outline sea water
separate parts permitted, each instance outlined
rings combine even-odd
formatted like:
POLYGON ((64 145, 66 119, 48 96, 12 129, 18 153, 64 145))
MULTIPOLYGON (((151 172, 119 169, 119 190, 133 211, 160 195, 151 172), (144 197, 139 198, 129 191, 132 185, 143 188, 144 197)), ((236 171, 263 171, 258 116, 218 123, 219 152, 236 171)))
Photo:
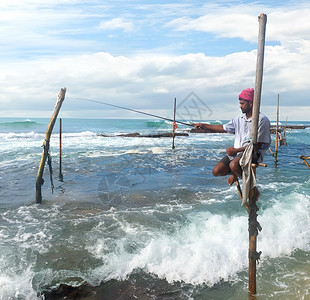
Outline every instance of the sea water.
MULTIPOLYGON (((172 127, 170 122, 159 120, 126 120, 62 119, 62 167, 63 181, 59 181, 59 124, 57 120, 50 142, 54 188, 52 192, 48 165, 45 167, 42 204, 35 204, 35 185, 48 119, 0 118, 0 299, 43 299, 43 291, 56 288, 62 283, 75 286, 81 285, 85 281, 94 286, 104 282, 115 282, 115 293, 118 283, 125 282, 132 287, 131 294, 140 299, 168 299, 248 299, 248 215, 241 203, 235 186, 228 186, 225 178, 212 176, 212 168, 233 142, 233 136, 228 134, 216 134, 192 133, 184 137, 176 137, 173 151, 171 138, 122 137, 118 135, 137 132, 144 134, 170 132, 172 127)), ((257 168, 257 182, 260 193, 258 219, 263 229, 257 237, 257 251, 263 251, 257 269, 257 299, 310 299, 310 170, 298 156, 310 156, 310 128, 286 131, 288 146, 279 147, 279 168, 274 168, 274 159, 268 151, 265 160, 268 166, 257 168)), ((177 131, 186 132, 191 128, 181 125, 177 131)), ((294 124, 310 125, 310 122, 290 122, 294 124)))

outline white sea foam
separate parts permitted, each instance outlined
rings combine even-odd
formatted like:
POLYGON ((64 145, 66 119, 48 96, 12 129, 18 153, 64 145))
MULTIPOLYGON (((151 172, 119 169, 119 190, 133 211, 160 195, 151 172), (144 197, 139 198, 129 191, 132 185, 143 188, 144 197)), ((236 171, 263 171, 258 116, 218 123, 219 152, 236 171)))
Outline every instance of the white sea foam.
MULTIPOLYGON (((247 266, 248 244, 248 226, 247 215, 229 217, 225 215, 213 214, 206 212, 189 214, 187 226, 176 225, 174 233, 170 234, 155 231, 146 238, 139 230, 131 231, 125 230, 129 239, 146 240, 138 252, 131 253, 126 250, 127 238, 119 240, 114 250, 108 255, 109 248, 104 238, 100 240, 93 246, 96 251, 90 251, 96 253, 96 257, 104 260, 104 265, 94 270, 93 276, 103 277, 107 280, 112 279, 123 279, 136 269, 141 269, 165 279, 169 282, 178 281, 194 284, 200 284, 205 283, 211 286, 223 280, 227 281, 235 279, 240 271, 244 270, 247 266)), ((258 219, 264 230, 258 235, 258 250, 263 252, 262 259, 270 257, 280 257, 284 255, 289 255, 296 249, 302 249, 309 252, 310 231, 309 226, 309 198, 298 194, 287 195, 287 200, 291 199, 291 203, 287 201, 279 202, 259 214, 258 219)))
POLYGON ((33 131, 29 132, 17 133, 12 132, 4 133, 0 133, 0 138, 2 138, 6 140, 17 139, 34 139, 43 138, 43 134, 37 133, 33 131))
MULTIPOLYGON (((272 126, 276 126, 277 125, 277 122, 270 122, 271 127, 272 126)), ((281 127, 282 123, 280 122, 278 122, 278 123, 281 127)))
POLYGON ((136 149, 133 149, 126 151, 123 153, 119 153, 123 155, 124 154, 145 154, 148 152, 144 150, 145 151, 137 149, 136 149))
POLYGON ((170 235, 159 233, 153 234, 153 236, 138 253, 128 253, 124 243, 118 244, 118 249, 108 256, 104 255, 105 251, 101 253, 98 249, 106 248, 100 244, 105 242, 101 240, 96 247, 98 255, 107 263, 93 272, 99 276, 105 275, 106 279, 113 279, 111 278, 123 279, 135 269, 140 268, 148 272, 153 273, 160 277, 168 280, 168 282, 179 281, 183 281, 194 284, 206 283, 212 285, 218 282, 222 279, 228 280, 233 278, 245 266, 247 259, 247 248, 246 243, 247 229, 245 225, 247 221, 247 217, 238 217, 230 218, 220 215, 213 215, 209 213, 199 213, 201 214, 191 216, 189 224, 170 235))
POLYGON ((161 154, 165 153, 167 149, 163 147, 154 147, 149 150, 151 150, 153 154, 161 154))
POLYGON ((97 133, 96 133, 92 131, 81 131, 83 132, 69 133, 62 133, 62 137, 66 138, 67 137, 75 137, 79 138, 92 137, 97 136, 97 133))
POLYGON ((247 218, 239 217, 230 219, 225 216, 217 215, 211 215, 207 213, 194 218, 189 225, 174 234, 170 236, 165 235, 153 240, 137 255, 129 262, 129 268, 142 268, 163 278, 167 279, 168 282, 179 281, 184 281, 188 283, 197 284, 205 283, 212 285, 218 282, 222 279, 227 280, 231 279, 242 269, 246 262, 244 258, 246 253, 246 247, 245 243, 235 243, 240 240, 241 235, 246 235, 246 231, 243 225, 247 218), (225 266, 220 268, 218 266, 225 266))
MULTIPOLYGON (((292 185, 292 183, 290 182, 267 182, 269 183, 260 184, 262 185, 258 184, 257 185, 260 191, 263 190, 269 190, 280 191, 284 188, 291 187, 292 185)), ((294 182, 294 187, 296 188, 302 184, 294 182)))
MULTIPOLYGON (((11 271, 12 267, 4 269, 1 268, 2 270, 0 274, 0 294, 1 292, 0 298, 1 300, 12 299, 26 299, 24 300, 44 299, 39 296, 37 296, 37 292, 33 289, 32 282, 34 276, 34 272, 32 271, 31 267, 15 272, 11 271)), ((0 260, 0 266, 4 261, 2 260, 7 260, 7 258, 1 257, 0 260)))
POLYGON ((282 197, 282 200, 277 200, 273 206, 265 210, 259 218, 259 221, 263 228, 263 230, 259 236, 260 240, 259 245, 265 256, 276 257, 284 255, 289 255, 294 249, 301 249, 306 251, 310 251, 310 229, 309 225, 310 221, 309 209, 310 205, 310 199, 309 195, 304 195, 296 193, 291 193, 282 197))
POLYGON ((33 248, 42 253, 47 252, 50 245, 48 245, 48 240, 50 240, 52 236, 47 236, 43 229, 42 231, 36 232, 25 232, 25 230, 24 226, 19 226, 18 232, 17 232, 16 236, 12 239, 12 243, 19 244, 17 245, 21 245, 22 248, 34 249, 33 248))

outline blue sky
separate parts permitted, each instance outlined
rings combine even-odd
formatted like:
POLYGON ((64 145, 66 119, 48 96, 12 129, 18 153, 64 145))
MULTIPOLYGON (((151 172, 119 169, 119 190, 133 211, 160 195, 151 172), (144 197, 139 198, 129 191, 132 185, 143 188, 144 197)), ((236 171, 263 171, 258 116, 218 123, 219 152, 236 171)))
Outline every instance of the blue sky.
POLYGON ((67 87, 67 95, 60 114, 64 117, 99 118, 133 118, 142 116, 82 101, 77 98, 84 98, 107 102, 165 116, 170 116, 174 97, 180 104, 193 91, 210 109, 213 115, 206 115, 204 119, 230 119, 239 113, 237 98, 242 89, 254 86, 255 77, 258 30, 258 16, 262 13, 267 14, 265 60, 261 108, 271 119, 275 119, 277 94, 280 94, 280 119, 299 120, 309 120, 310 36, 310 3, 306 1, 214 1, 136 1, 22 0, 2 0, 0 4, 0 117, 13 116, 29 118, 50 116, 61 87, 67 87))

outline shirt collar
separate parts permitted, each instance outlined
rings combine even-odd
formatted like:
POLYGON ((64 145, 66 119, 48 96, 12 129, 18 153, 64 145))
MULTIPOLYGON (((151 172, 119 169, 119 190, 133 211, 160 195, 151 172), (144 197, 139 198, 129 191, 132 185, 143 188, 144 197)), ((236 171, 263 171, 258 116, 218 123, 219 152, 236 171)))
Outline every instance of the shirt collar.
POLYGON ((248 119, 247 120, 246 113, 244 113, 240 116, 247 122, 251 122, 252 121, 252 117, 248 119))

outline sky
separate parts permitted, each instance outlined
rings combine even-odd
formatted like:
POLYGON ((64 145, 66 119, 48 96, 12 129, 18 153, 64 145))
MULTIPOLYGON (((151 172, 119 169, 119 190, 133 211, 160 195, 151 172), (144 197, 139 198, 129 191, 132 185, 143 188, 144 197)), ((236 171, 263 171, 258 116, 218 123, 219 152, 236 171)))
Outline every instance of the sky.
POLYGON ((280 102, 280 120, 309 121, 310 73, 310 1, 187 1, 83 0, 0 0, 0 117, 19 117, 24 118, 51 117, 60 89, 66 87, 66 97, 60 112, 60 117, 77 118, 140 118, 145 116, 136 113, 83 100, 88 99, 126 107, 166 117, 173 117, 173 103, 176 98, 178 116, 187 119, 212 120, 228 120, 240 113, 238 95, 244 89, 255 85, 259 25, 258 16, 263 13, 267 15, 261 106, 261 111, 272 120, 276 120, 276 107, 278 94, 280 102), (180 113, 192 111, 186 116, 180 113))

